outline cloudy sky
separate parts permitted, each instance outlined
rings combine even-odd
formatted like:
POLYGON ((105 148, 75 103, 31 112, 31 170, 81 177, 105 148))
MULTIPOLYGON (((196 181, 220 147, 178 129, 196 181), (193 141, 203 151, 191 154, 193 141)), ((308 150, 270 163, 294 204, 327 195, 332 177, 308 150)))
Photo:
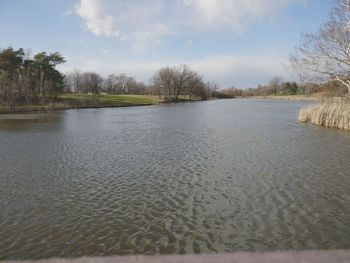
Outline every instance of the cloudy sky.
POLYGON ((223 87, 234 85, 243 88, 267 82, 271 77, 278 75, 287 80, 295 78, 288 67, 288 57, 300 40, 301 32, 314 31, 327 19, 332 0, 0 0, 0 48, 11 46, 18 48, 31 49, 33 53, 41 51, 59 51, 66 57, 67 63, 60 68, 64 72, 76 69, 84 71, 95 71, 105 76, 111 73, 125 73, 147 82, 156 70, 165 65, 188 64, 208 80, 215 80, 223 87))

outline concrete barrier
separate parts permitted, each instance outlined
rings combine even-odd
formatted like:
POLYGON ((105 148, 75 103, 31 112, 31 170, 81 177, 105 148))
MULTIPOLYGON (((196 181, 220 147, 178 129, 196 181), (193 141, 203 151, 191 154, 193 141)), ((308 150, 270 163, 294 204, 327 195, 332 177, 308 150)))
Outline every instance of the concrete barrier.
MULTIPOLYGON (((247 252, 227 254, 194 255, 182 255, 160 256, 127 256, 105 257, 88 257, 72 259, 53 259, 34 261, 37 263, 275 263, 279 262, 288 263, 350 263, 350 250, 331 250, 327 251, 314 251, 292 252, 265 252, 251 253, 247 252)), ((28 263, 33 261, 4 261, 0 263, 28 263)))

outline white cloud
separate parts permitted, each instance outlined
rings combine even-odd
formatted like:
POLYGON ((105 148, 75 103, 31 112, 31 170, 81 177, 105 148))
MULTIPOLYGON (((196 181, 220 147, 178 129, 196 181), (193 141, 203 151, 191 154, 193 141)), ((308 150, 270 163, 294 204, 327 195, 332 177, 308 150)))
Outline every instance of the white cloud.
POLYGON ((159 19, 163 9, 164 9, 163 0, 130 0, 126 1, 122 0, 81 0, 76 6, 76 13, 83 19, 86 30, 98 36, 112 37, 116 37, 124 41, 128 41, 136 49, 141 48, 146 45, 148 42, 156 40, 158 42, 158 37, 166 35, 169 32, 167 26, 162 23, 163 18, 159 19))
POLYGON ((109 49, 101 48, 96 49, 104 54, 109 54, 110 52, 110 50, 109 49))
POLYGON ((306 0, 179 0, 175 1, 157 0, 81 0, 76 6, 76 13, 83 19, 85 27, 88 31, 98 36, 116 37, 122 40, 130 42, 136 48, 145 46, 150 42, 159 41, 164 35, 175 34, 179 34, 182 32, 205 31, 219 31, 223 29, 228 29, 232 31, 241 31, 247 26, 253 23, 260 23, 266 21, 270 21, 292 2, 298 2, 306 0))
POLYGON ((196 19, 191 21, 199 28, 203 30, 216 30, 225 27, 229 28, 235 31, 241 31, 243 28, 251 23, 269 20, 275 16, 279 11, 287 6, 293 0, 182 0, 182 3, 193 12, 195 13, 196 19))
POLYGON ((114 36, 119 37, 119 31, 116 27, 113 15, 108 14, 108 7, 102 4, 104 2, 97 0, 81 0, 79 4, 76 5, 76 13, 84 19, 87 30, 98 36, 104 35, 105 36, 114 36))

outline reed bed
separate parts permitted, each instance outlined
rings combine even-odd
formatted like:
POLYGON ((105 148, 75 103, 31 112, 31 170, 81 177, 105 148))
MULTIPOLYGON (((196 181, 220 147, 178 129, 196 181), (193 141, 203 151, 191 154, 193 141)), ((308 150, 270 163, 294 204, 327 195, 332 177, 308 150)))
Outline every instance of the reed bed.
POLYGON ((330 99, 324 100, 320 103, 300 110, 299 115, 299 121, 304 122, 310 122, 316 125, 324 126, 332 128, 336 128, 347 131, 350 131, 350 98, 334 98, 330 99))
POLYGON ((269 96, 256 97, 254 98, 272 99, 279 100, 296 101, 318 101, 322 100, 322 98, 317 96, 313 96, 299 95, 288 95, 274 96, 273 95, 269 96))

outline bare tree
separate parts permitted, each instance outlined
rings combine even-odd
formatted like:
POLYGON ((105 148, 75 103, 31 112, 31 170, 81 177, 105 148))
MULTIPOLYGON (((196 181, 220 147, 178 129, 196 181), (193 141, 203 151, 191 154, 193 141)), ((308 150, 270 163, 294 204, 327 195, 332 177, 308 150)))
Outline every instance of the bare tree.
POLYGON ((211 92, 217 91, 220 87, 218 83, 214 81, 209 81, 211 82, 207 82, 206 84, 208 88, 211 92))
POLYGON ((335 4, 330 13, 330 20, 321 27, 318 33, 314 34, 310 33, 304 34, 302 45, 296 49, 295 54, 291 56, 290 60, 292 65, 303 81, 304 80, 314 80, 326 82, 331 81, 336 81, 341 83, 347 87, 348 91, 348 95, 350 95, 350 80, 349 76, 350 68, 350 4, 349 0, 336 0, 335 4))
POLYGON ((66 93, 69 93, 74 91, 74 81, 73 76, 72 74, 68 74, 64 76, 64 90, 62 90, 66 93))
POLYGON ((200 76, 186 65, 179 65, 181 66, 171 67, 167 66, 160 69, 153 77, 151 81, 159 96, 163 96, 166 100, 170 101, 179 102, 179 95, 188 95, 191 99, 193 95, 200 93, 195 89, 201 89, 204 85, 202 80, 200 76))
POLYGON ((243 94, 243 90, 235 88, 236 87, 232 86, 228 88, 224 90, 223 89, 223 93, 230 97, 235 97, 242 96, 243 94))
POLYGON ((122 94, 128 94, 127 85, 127 84, 130 79, 126 74, 121 74, 117 76, 116 75, 117 89, 117 93, 122 94))
POLYGON ((174 98, 175 102, 177 102, 179 98, 179 96, 189 84, 190 81, 195 77, 196 73, 190 69, 187 65, 183 64, 185 65, 181 65, 175 68, 174 73, 175 71, 174 82, 174 98))
POLYGON ((117 94, 118 89, 117 76, 113 74, 110 74, 105 80, 103 84, 103 90, 109 94, 117 94))
POLYGON ((146 86, 143 82, 139 81, 137 81, 134 77, 130 77, 127 83, 127 90, 128 94, 135 94, 144 95, 146 91, 146 86))
POLYGON ((203 98, 201 99, 206 99, 205 85, 201 77, 196 73, 194 73, 192 77, 187 81, 187 84, 185 88, 185 92, 188 96, 188 98, 189 102, 192 98, 192 96, 195 96, 203 98))
POLYGON ((167 100, 171 100, 172 98, 174 86, 174 80, 175 74, 174 69, 168 66, 161 68, 153 77, 151 81, 154 87, 158 94, 158 96, 162 96, 167 100))
POLYGON ((83 81, 83 77, 79 70, 75 70, 71 73, 72 75, 73 82, 74 84, 73 91, 79 93, 84 93, 83 81))
POLYGON ((103 84, 103 90, 110 94, 145 94, 146 90, 146 86, 145 84, 141 82, 136 80, 134 77, 130 77, 125 74, 116 75, 112 74, 105 79, 105 80, 103 84))
POLYGON ((281 85, 283 81, 281 77, 275 76, 277 77, 273 77, 269 82, 269 85, 274 95, 276 96, 277 94, 281 89, 281 85))
POLYGON ((99 74, 92 72, 87 72, 82 75, 82 86, 83 86, 86 93, 98 94, 100 93, 103 81, 103 79, 99 74))
POLYGON ((86 91, 84 90, 83 81, 83 74, 78 70, 74 70, 74 71, 67 73, 64 80, 65 90, 66 91, 78 93, 85 93, 86 91))

